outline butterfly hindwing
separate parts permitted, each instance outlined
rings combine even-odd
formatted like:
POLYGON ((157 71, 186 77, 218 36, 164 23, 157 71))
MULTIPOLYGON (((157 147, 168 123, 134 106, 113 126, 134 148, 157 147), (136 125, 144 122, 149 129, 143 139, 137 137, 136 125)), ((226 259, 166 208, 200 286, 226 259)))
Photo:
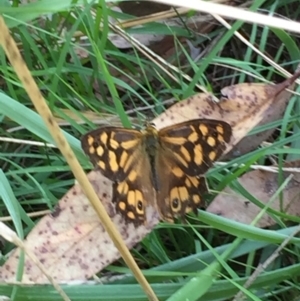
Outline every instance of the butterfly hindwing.
POLYGON ((204 177, 189 176, 179 167, 171 161, 166 160, 166 156, 160 156, 158 159, 157 169, 160 176, 160 182, 162 182, 160 189, 157 193, 157 208, 159 208, 160 214, 164 220, 171 222, 173 221, 175 217, 180 217, 183 221, 185 218, 185 214, 192 211, 196 213, 198 208, 205 207, 205 201, 204 196, 208 191, 206 181, 204 177))
POLYGON ((232 132, 231 127, 228 123, 216 120, 196 119, 198 120, 192 120, 167 127, 158 132, 161 146, 172 159, 183 171, 185 173, 190 176, 196 176, 203 175, 223 153, 226 147, 226 143, 228 143, 231 137, 232 132))
POLYGON ((147 206, 154 203, 155 195, 152 182, 151 183, 150 173, 151 171, 149 162, 146 156, 140 156, 135 159, 137 160, 134 168, 129 175, 124 181, 120 182, 113 182, 113 202, 116 203, 116 209, 120 214, 124 216, 126 221, 131 222, 137 225, 144 223, 146 219, 145 217, 146 211, 147 206))
POLYGON ((136 162, 136 158, 141 150, 142 136, 140 131, 118 127, 103 127, 89 132, 82 137, 81 141, 83 149, 90 159, 94 166, 100 170, 103 175, 112 181, 121 181, 125 180, 133 169, 136 162))

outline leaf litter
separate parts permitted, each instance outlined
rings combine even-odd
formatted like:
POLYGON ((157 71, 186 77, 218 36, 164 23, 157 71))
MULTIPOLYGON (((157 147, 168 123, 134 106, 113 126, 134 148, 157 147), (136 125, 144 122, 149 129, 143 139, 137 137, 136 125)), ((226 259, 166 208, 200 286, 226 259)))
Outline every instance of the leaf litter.
MULTIPOLYGON (((86 280, 119 258, 120 255, 100 222, 96 213, 86 198, 79 186, 75 184, 58 203, 55 211, 41 219, 25 240, 25 246, 34 253, 56 281, 61 282, 67 282, 73 280, 86 280)), ((227 148, 227 152, 233 150, 233 147, 243 139, 251 129, 273 115, 279 107, 283 110, 290 97, 290 93, 285 88, 293 88, 293 82, 299 75, 299 71, 292 77, 277 85, 265 84, 245 83, 227 87, 222 90, 223 96, 219 101, 210 93, 201 93, 189 98, 174 105, 152 121, 158 129, 187 120, 199 118, 220 119, 229 123, 233 130, 233 136, 227 148)), ((111 182, 105 178, 97 171, 92 171, 87 175, 110 216, 120 232, 128 248, 132 247, 143 239, 159 222, 157 212, 151 207, 147 207, 147 225, 136 227, 132 224, 126 224, 120 215, 116 214, 115 208, 111 202, 111 182)), ((239 203, 242 212, 254 212, 251 216, 256 214, 251 204, 237 197, 232 190, 227 190, 227 193, 221 193, 208 209, 212 212, 226 216, 224 208, 231 204, 233 209, 239 203), (249 206, 252 210, 244 210, 249 206)), ((19 262, 20 250, 16 249, 11 254, 4 265, 0 267, 0 278, 2 282, 15 282, 19 262)), ((251 184, 250 189, 258 190, 254 183, 255 178, 260 179, 261 189, 264 195, 257 195, 258 200, 269 199, 271 194, 277 189, 275 182, 269 180, 268 185, 261 180, 266 177, 266 172, 256 171, 245 180, 241 176, 241 180, 251 184)), ((21 283, 48 283, 47 279, 28 257, 25 257, 24 271, 21 283)), ((294 179, 289 185, 291 190, 289 198, 293 198, 296 183, 294 179)), ((231 210, 237 215, 241 216, 241 210, 231 210)), ((256 148, 262 141, 258 140, 254 142, 256 148)), ((229 218, 235 219, 234 213, 229 217, 227 212, 229 218)), ((249 222, 246 218, 241 222, 249 222)), ((292 202, 288 208, 292 208, 292 202)), ((260 223, 264 225, 268 223, 260 223)))

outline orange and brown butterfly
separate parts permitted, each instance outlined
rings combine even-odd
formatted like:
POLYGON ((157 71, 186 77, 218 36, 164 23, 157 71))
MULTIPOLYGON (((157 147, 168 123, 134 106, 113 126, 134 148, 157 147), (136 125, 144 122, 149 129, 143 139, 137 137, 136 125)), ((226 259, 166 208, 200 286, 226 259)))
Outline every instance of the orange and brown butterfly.
POLYGON ((230 141, 232 133, 231 125, 220 120, 196 119, 166 127, 158 131, 151 123, 142 131, 117 127, 102 127, 91 131, 84 135, 81 140, 83 150, 90 157, 91 161, 102 174, 113 182, 113 201, 116 205, 117 211, 123 215, 126 221, 132 222, 136 225, 143 224, 146 218, 146 208, 150 205, 156 207, 162 219, 171 222, 177 217, 184 219, 185 214, 191 211, 197 212, 197 208, 203 205, 203 194, 207 192, 206 180, 203 176, 212 165, 223 153, 226 148, 226 144, 230 141))

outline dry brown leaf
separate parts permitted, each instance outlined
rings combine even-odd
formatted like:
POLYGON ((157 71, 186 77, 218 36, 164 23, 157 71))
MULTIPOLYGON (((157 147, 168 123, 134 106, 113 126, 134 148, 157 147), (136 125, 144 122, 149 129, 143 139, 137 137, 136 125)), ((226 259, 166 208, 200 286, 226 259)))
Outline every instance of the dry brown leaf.
MULTIPOLYGON (((50 215, 44 217, 29 234, 26 240, 26 245, 39 259, 56 281, 85 280, 89 278, 120 257, 119 252, 113 244, 110 238, 99 220, 98 216, 84 195, 79 185, 75 185, 60 201, 55 211, 50 215)), ((99 172, 90 172, 88 177, 110 216, 115 224, 128 248, 131 248, 150 232, 158 222, 158 216, 152 207, 147 208, 147 226, 141 226, 136 228, 133 224, 125 224, 120 215, 115 213, 115 209, 111 202, 111 186, 108 180, 103 177, 99 172)), ((18 269, 19 257, 19 250, 17 249, 11 255, 4 265, 0 267, 0 282, 14 282, 16 279, 16 273, 18 269)), ((39 269, 26 257, 22 282, 27 283, 49 283, 39 269)))
MULTIPOLYGON (((188 29, 196 35, 205 35, 212 31, 217 25, 214 21, 213 17, 209 15, 204 15, 196 11, 192 16, 188 15, 189 9, 182 7, 177 7, 175 8, 168 5, 155 3, 150 1, 137 2, 135 1, 125 1, 120 3, 116 6, 112 7, 113 10, 120 11, 133 16, 133 18, 128 20, 115 20, 112 18, 109 20, 113 23, 119 24, 121 28, 125 29, 144 25, 145 24, 155 22, 164 24, 168 27, 179 27, 188 29)), ((158 44, 165 49, 162 39, 168 36, 162 34, 131 34, 131 36, 146 46, 154 46, 158 44)), ((133 48, 129 38, 126 42, 121 40, 124 38, 122 38, 115 34, 109 33, 109 39, 119 48, 133 48)), ((171 52, 175 51, 174 43, 172 43, 174 47, 168 48, 171 52)), ((156 47, 160 56, 161 51, 156 47)))
MULTIPOLYGON (((227 187, 214 199, 214 201, 208 206, 207 211, 227 218, 233 220, 247 224, 251 223, 261 211, 262 209, 251 202, 246 198, 231 189, 227 187)), ((273 172, 259 170, 255 170, 247 173, 238 179, 239 182, 247 191, 261 202, 267 204, 280 186, 278 183, 278 174, 273 172)), ((299 179, 292 178, 283 190, 283 194, 282 203, 278 197, 271 203, 269 207, 275 210, 289 214, 289 215, 300 216, 300 184, 299 179)), ((274 219, 267 213, 265 213, 255 226, 263 228, 275 224, 274 219)), ((285 179, 293 173, 283 172, 285 179)))
POLYGON ((284 168, 289 169, 290 172, 293 172, 293 178, 294 180, 299 182, 300 184, 300 160, 292 160, 294 161, 285 162, 284 164, 284 168))
MULTIPOLYGON (((265 89, 264 96, 266 100, 270 94, 276 95, 272 102, 270 97, 268 107, 263 103, 264 99, 260 99, 263 106, 260 110, 260 115, 257 116, 257 120, 261 120, 255 125, 261 126, 281 118, 284 114, 287 105, 290 99, 291 93, 288 91, 281 92, 282 89, 289 87, 291 91, 294 87, 294 81, 298 76, 298 75, 281 83, 276 85, 254 84, 255 86, 256 94, 259 95, 265 89)), ((226 158, 241 156, 255 149, 264 141, 272 135, 276 128, 274 128, 249 136, 245 136, 242 130, 242 139, 238 143, 234 143, 234 147, 226 156, 226 158)), ((251 90, 250 84, 245 83, 223 89, 222 93, 232 100, 234 100, 235 95, 245 95, 237 97, 250 103, 255 101, 255 97, 251 90), (248 99, 249 95, 253 97, 248 99)), ((255 115, 255 107, 253 107, 254 111, 252 109, 250 116, 245 118, 245 123, 255 115)), ((243 121, 242 120, 238 122, 242 125, 243 121)))
POLYGON ((137 1, 126 1, 118 3, 118 5, 124 13, 139 17, 144 16, 150 15, 156 13, 168 10, 170 10, 171 6, 159 3, 157 3, 150 1, 143 1, 142 3, 137 1))
MULTIPOLYGON (((218 103, 216 97, 209 93, 199 93, 189 98, 174 105, 168 110, 153 120, 153 122, 159 129, 175 123, 179 123, 187 120, 200 118, 211 119, 219 119, 227 122, 232 126, 233 134, 231 142, 227 148, 227 152, 231 150, 238 142, 246 136, 249 131, 262 122, 273 120, 272 115, 278 116, 278 112, 282 112, 281 108, 285 106, 290 96, 290 92, 284 89, 290 87, 299 75, 299 70, 290 78, 276 85, 267 84, 245 83, 235 85, 223 88, 222 91, 223 96, 218 103)), ((257 147, 261 142, 252 140, 252 146, 257 147)), ((234 152, 237 152, 234 147, 234 152)))

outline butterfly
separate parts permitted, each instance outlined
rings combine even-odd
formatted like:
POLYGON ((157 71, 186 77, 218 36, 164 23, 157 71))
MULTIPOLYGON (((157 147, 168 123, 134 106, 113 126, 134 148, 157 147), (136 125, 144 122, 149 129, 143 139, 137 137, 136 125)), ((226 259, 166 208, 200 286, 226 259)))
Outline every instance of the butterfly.
POLYGON ((198 208, 203 206, 203 196, 207 191, 206 181, 203 176, 217 159, 222 155, 232 135, 232 128, 228 123, 219 120, 195 119, 173 125, 157 130, 153 124, 149 124, 144 130, 140 130, 109 126, 96 129, 85 134, 81 139, 82 148, 96 168, 106 177, 113 182, 112 200, 116 205, 116 210, 125 218, 126 222, 131 222, 138 226, 146 222, 146 208, 150 205, 155 207, 163 220, 171 222, 178 217, 184 220, 185 214, 192 211, 196 213, 198 208))

